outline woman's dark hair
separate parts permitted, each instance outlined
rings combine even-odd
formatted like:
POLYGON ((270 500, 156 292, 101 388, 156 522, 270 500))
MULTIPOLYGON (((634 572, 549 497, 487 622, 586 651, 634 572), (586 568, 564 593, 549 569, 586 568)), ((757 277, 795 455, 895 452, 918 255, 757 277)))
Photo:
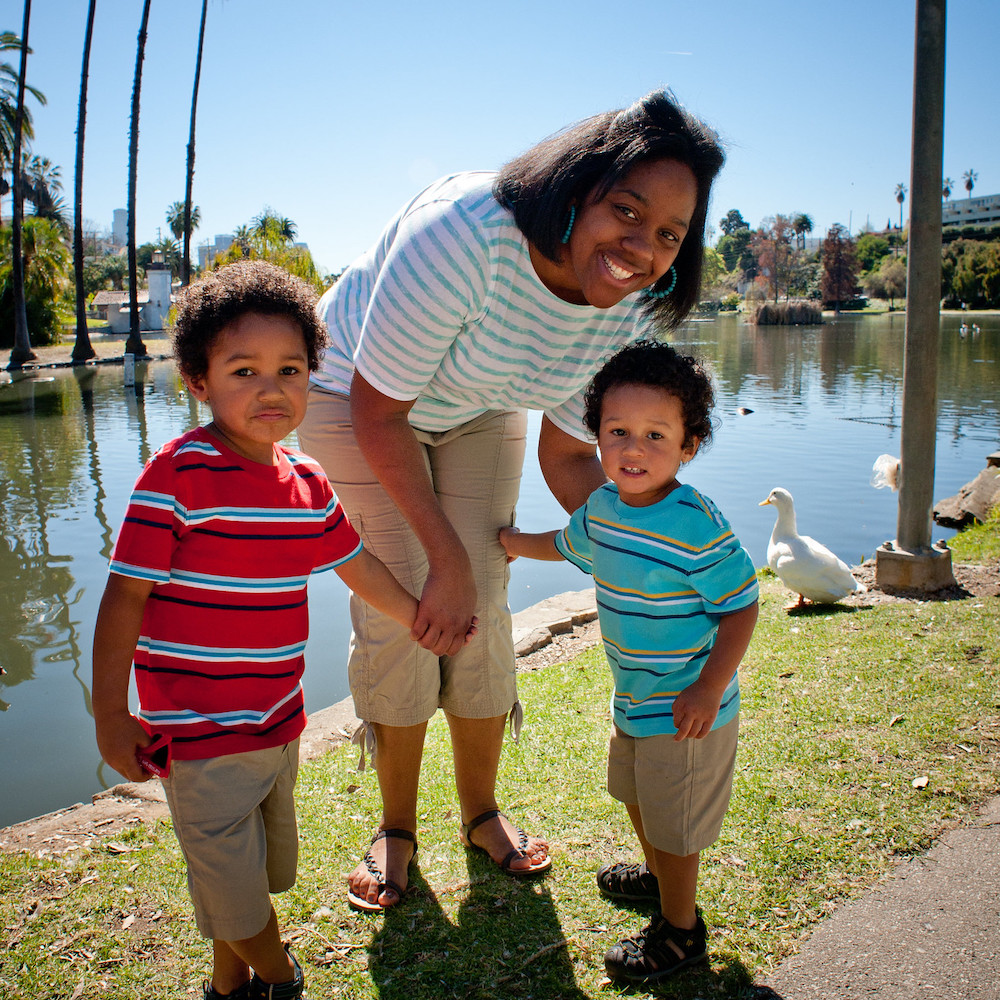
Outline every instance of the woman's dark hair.
MULTIPOLYGON (((706 220, 711 186, 726 158, 715 132, 680 106, 668 91, 653 91, 628 108, 606 112, 583 121, 547 138, 502 167, 492 189, 497 201, 512 212, 520 232, 546 257, 557 262, 571 204, 581 204, 590 196, 599 201, 618 180, 642 162, 671 159, 689 166, 697 182, 697 205, 674 264, 677 281, 669 297, 649 300, 647 310, 661 328, 674 329, 697 303, 700 290, 706 220)), ((671 278, 663 275, 650 291, 668 287, 671 278)))
POLYGON ((636 385, 662 389, 681 401, 685 427, 685 446, 694 436, 700 440, 699 449, 707 446, 713 434, 712 415, 715 400, 711 379, 700 363, 693 357, 679 354, 667 343, 654 340, 639 340, 623 348, 606 362, 594 377, 586 390, 585 399, 584 424, 596 438, 599 432, 604 398, 609 391, 624 385, 636 385))
POLYGON ((249 313, 286 317, 300 327, 306 345, 309 371, 315 371, 328 341, 326 327, 316 313, 317 294, 305 281, 274 265, 261 260, 246 260, 233 263, 212 272, 187 288, 182 295, 173 338, 173 353, 182 374, 197 378, 206 375, 210 350, 223 329, 249 313))

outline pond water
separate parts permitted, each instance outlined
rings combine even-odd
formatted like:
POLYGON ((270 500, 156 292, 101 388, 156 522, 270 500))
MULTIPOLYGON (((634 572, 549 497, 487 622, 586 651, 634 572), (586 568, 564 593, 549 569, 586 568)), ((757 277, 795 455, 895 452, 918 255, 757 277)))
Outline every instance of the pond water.
MULTIPOLYGON (((0 827, 84 800, 120 779, 99 760, 90 712, 90 645, 112 543, 137 474, 156 447, 209 416, 186 395, 170 361, 138 366, 136 387, 124 387, 121 366, 43 370, 0 387, 0 667, 0 761, 0 827)), ((881 453, 899 454, 904 316, 877 317, 843 317, 820 327, 752 329, 733 316, 688 322, 672 339, 677 346, 708 361, 716 377, 718 426, 713 444, 688 466, 684 478, 715 499, 760 567, 775 514, 757 504, 775 486, 785 486, 795 497, 800 530, 821 539, 849 563, 856 563, 896 534, 897 495, 870 487, 872 464, 881 453)), ((934 498, 950 496, 979 472, 987 454, 999 448, 1000 317, 979 317, 980 334, 961 336, 959 317, 942 318, 934 498)), ((312 627, 305 678, 307 710, 317 710, 346 696, 347 594, 336 575, 328 572, 311 583, 312 627)), ((509 603, 516 612, 554 594, 589 587, 589 579, 567 564, 518 561, 513 566, 509 603)), ((529 445, 518 522, 526 531, 560 527, 565 517, 545 488, 529 445)), ((536 437, 540 420, 535 414, 529 426, 536 437)), ((953 533, 935 527, 935 540, 953 533)))

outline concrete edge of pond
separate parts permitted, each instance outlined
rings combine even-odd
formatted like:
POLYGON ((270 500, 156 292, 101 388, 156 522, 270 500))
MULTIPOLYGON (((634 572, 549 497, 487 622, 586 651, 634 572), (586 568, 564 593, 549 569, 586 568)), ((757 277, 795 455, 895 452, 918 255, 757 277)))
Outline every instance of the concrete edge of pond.
MULTIPOLYGON (((141 783, 121 783, 94 795, 91 803, 79 803, 0 829, 0 850, 29 851, 39 857, 57 857, 75 850, 91 847, 99 840, 108 840, 108 849, 115 850, 113 837, 122 830, 140 823, 153 821, 168 814, 162 786, 157 780, 141 783)), ((513 615, 513 631, 516 657, 524 657, 545 647, 556 637, 596 619, 597 613, 594 590, 589 589, 554 596, 513 615)), ((308 760, 350 740, 360 723, 354 714, 352 698, 310 713, 300 744, 300 759, 308 760)))

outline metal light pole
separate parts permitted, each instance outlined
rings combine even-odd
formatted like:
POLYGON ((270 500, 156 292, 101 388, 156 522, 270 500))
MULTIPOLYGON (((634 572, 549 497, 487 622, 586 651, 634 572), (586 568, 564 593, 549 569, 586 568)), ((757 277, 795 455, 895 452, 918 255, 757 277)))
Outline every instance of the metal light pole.
POLYGON ((940 332, 941 264, 941 204, 944 109, 946 0, 916 0, 916 13, 909 240, 901 440, 901 475, 896 540, 880 547, 876 554, 876 581, 880 587, 910 588, 932 591, 954 584, 950 552, 944 544, 931 546, 931 535, 937 407, 937 366, 940 332))

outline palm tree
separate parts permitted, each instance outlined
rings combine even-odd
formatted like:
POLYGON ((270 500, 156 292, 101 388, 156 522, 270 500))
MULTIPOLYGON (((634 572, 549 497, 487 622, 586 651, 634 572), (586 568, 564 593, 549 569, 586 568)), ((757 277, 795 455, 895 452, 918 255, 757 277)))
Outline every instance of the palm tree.
POLYGON ((80 94, 79 98, 75 172, 74 207, 74 260, 76 323, 76 338, 72 354, 73 362, 79 364, 97 355, 90 341, 86 317, 86 298, 84 286, 84 263, 82 218, 83 173, 87 94, 89 74, 89 62, 96 5, 96 0, 89 0, 82 64, 80 94))
POLYGON ((950 195, 955 183, 950 177, 943 179, 942 197, 947 201, 950 197, 950 195))
POLYGON ((66 216, 65 205, 61 196, 62 190, 61 169, 48 158, 22 153, 22 166, 21 177, 22 201, 28 201, 34 206, 34 215, 54 221, 66 234, 69 228, 66 216))
POLYGON ((287 217, 278 216, 273 209, 266 207, 263 212, 252 220, 251 227, 252 234, 259 242, 261 246, 261 256, 267 260, 271 245, 280 246, 292 241, 297 233, 297 228, 295 223, 287 217))
POLYGON ((144 0, 143 13, 137 43, 137 52, 132 96, 130 136, 127 234, 130 305, 130 332, 124 350, 136 356, 146 356, 146 349, 140 335, 139 326, 138 293, 135 226, 139 109, 142 67, 150 6, 150 0, 144 0))
POLYGON ((202 5, 191 108, 189 135, 187 150, 186 179, 184 210, 183 235, 184 240, 181 273, 182 284, 186 286, 190 279, 190 239, 192 231, 198 224, 196 215, 197 209, 192 210, 192 196, 195 150, 196 110, 199 89, 205 27, 207 11, 207 0, 202 0, 202 5))
POLYGON ((895 197, 900 206, 900 232, 902 235, 903 227, 903 205, 907 191, 906 187, 902 182, 896 185, 895 197))
POLYGON ((31 0, 24 0, 23 21, 20 49, 20 67, 18 78, 11 165, 13 174, 13 212, 11 254, 12 266, 12 289, 14 312, 14 346, 11 353, 8 368, 14 370, 22 368, 25 362, 36 358, 31 346, 27 322, 24 288, 24 271, 22 253, 22 219, 23 215, 21 183, 21 155, 24 115, 24 101, 31 0))
MULTIPOLYGON (((19 75, 9 63, 3 61, 0 65, 0 197, 10 193, 10 186, 4 175, 12 166, 15 128, 17 117, 19 75)), ((21 39, 11 31, 0 32, 0 52, 21 50, 21 39)), ((27 106, 23 106, 21 123, 22 133, 22 144, 34 137, 31 114, 27 106)), ((25 88, 42 106, 47 102, 43 93, 26 83, 25 88)))
POLYGON ((969 198, 971 199, 971 194, 975 183, 978 178, 978 173, 971 168, 962 175, 965 182, 964 186, 968 193, 969 198))
POLYGON ((800 213, 794 219, 792 225, 794 233, 795 231, 799 249, 804 251, 806 234, 813 230, 813 220, 808 214, 800 213))
POLYGON ((176 201, 169 206, 166 213, 166 219, 168 227, 173 235, 175 240, 180 241, 185 233, 186 214, 188 215, 189 233, 198 227, 200 223, 200 209, 197 205, 191 207, 189 214, 187 212, 187 203, 183 201, 176 201))

